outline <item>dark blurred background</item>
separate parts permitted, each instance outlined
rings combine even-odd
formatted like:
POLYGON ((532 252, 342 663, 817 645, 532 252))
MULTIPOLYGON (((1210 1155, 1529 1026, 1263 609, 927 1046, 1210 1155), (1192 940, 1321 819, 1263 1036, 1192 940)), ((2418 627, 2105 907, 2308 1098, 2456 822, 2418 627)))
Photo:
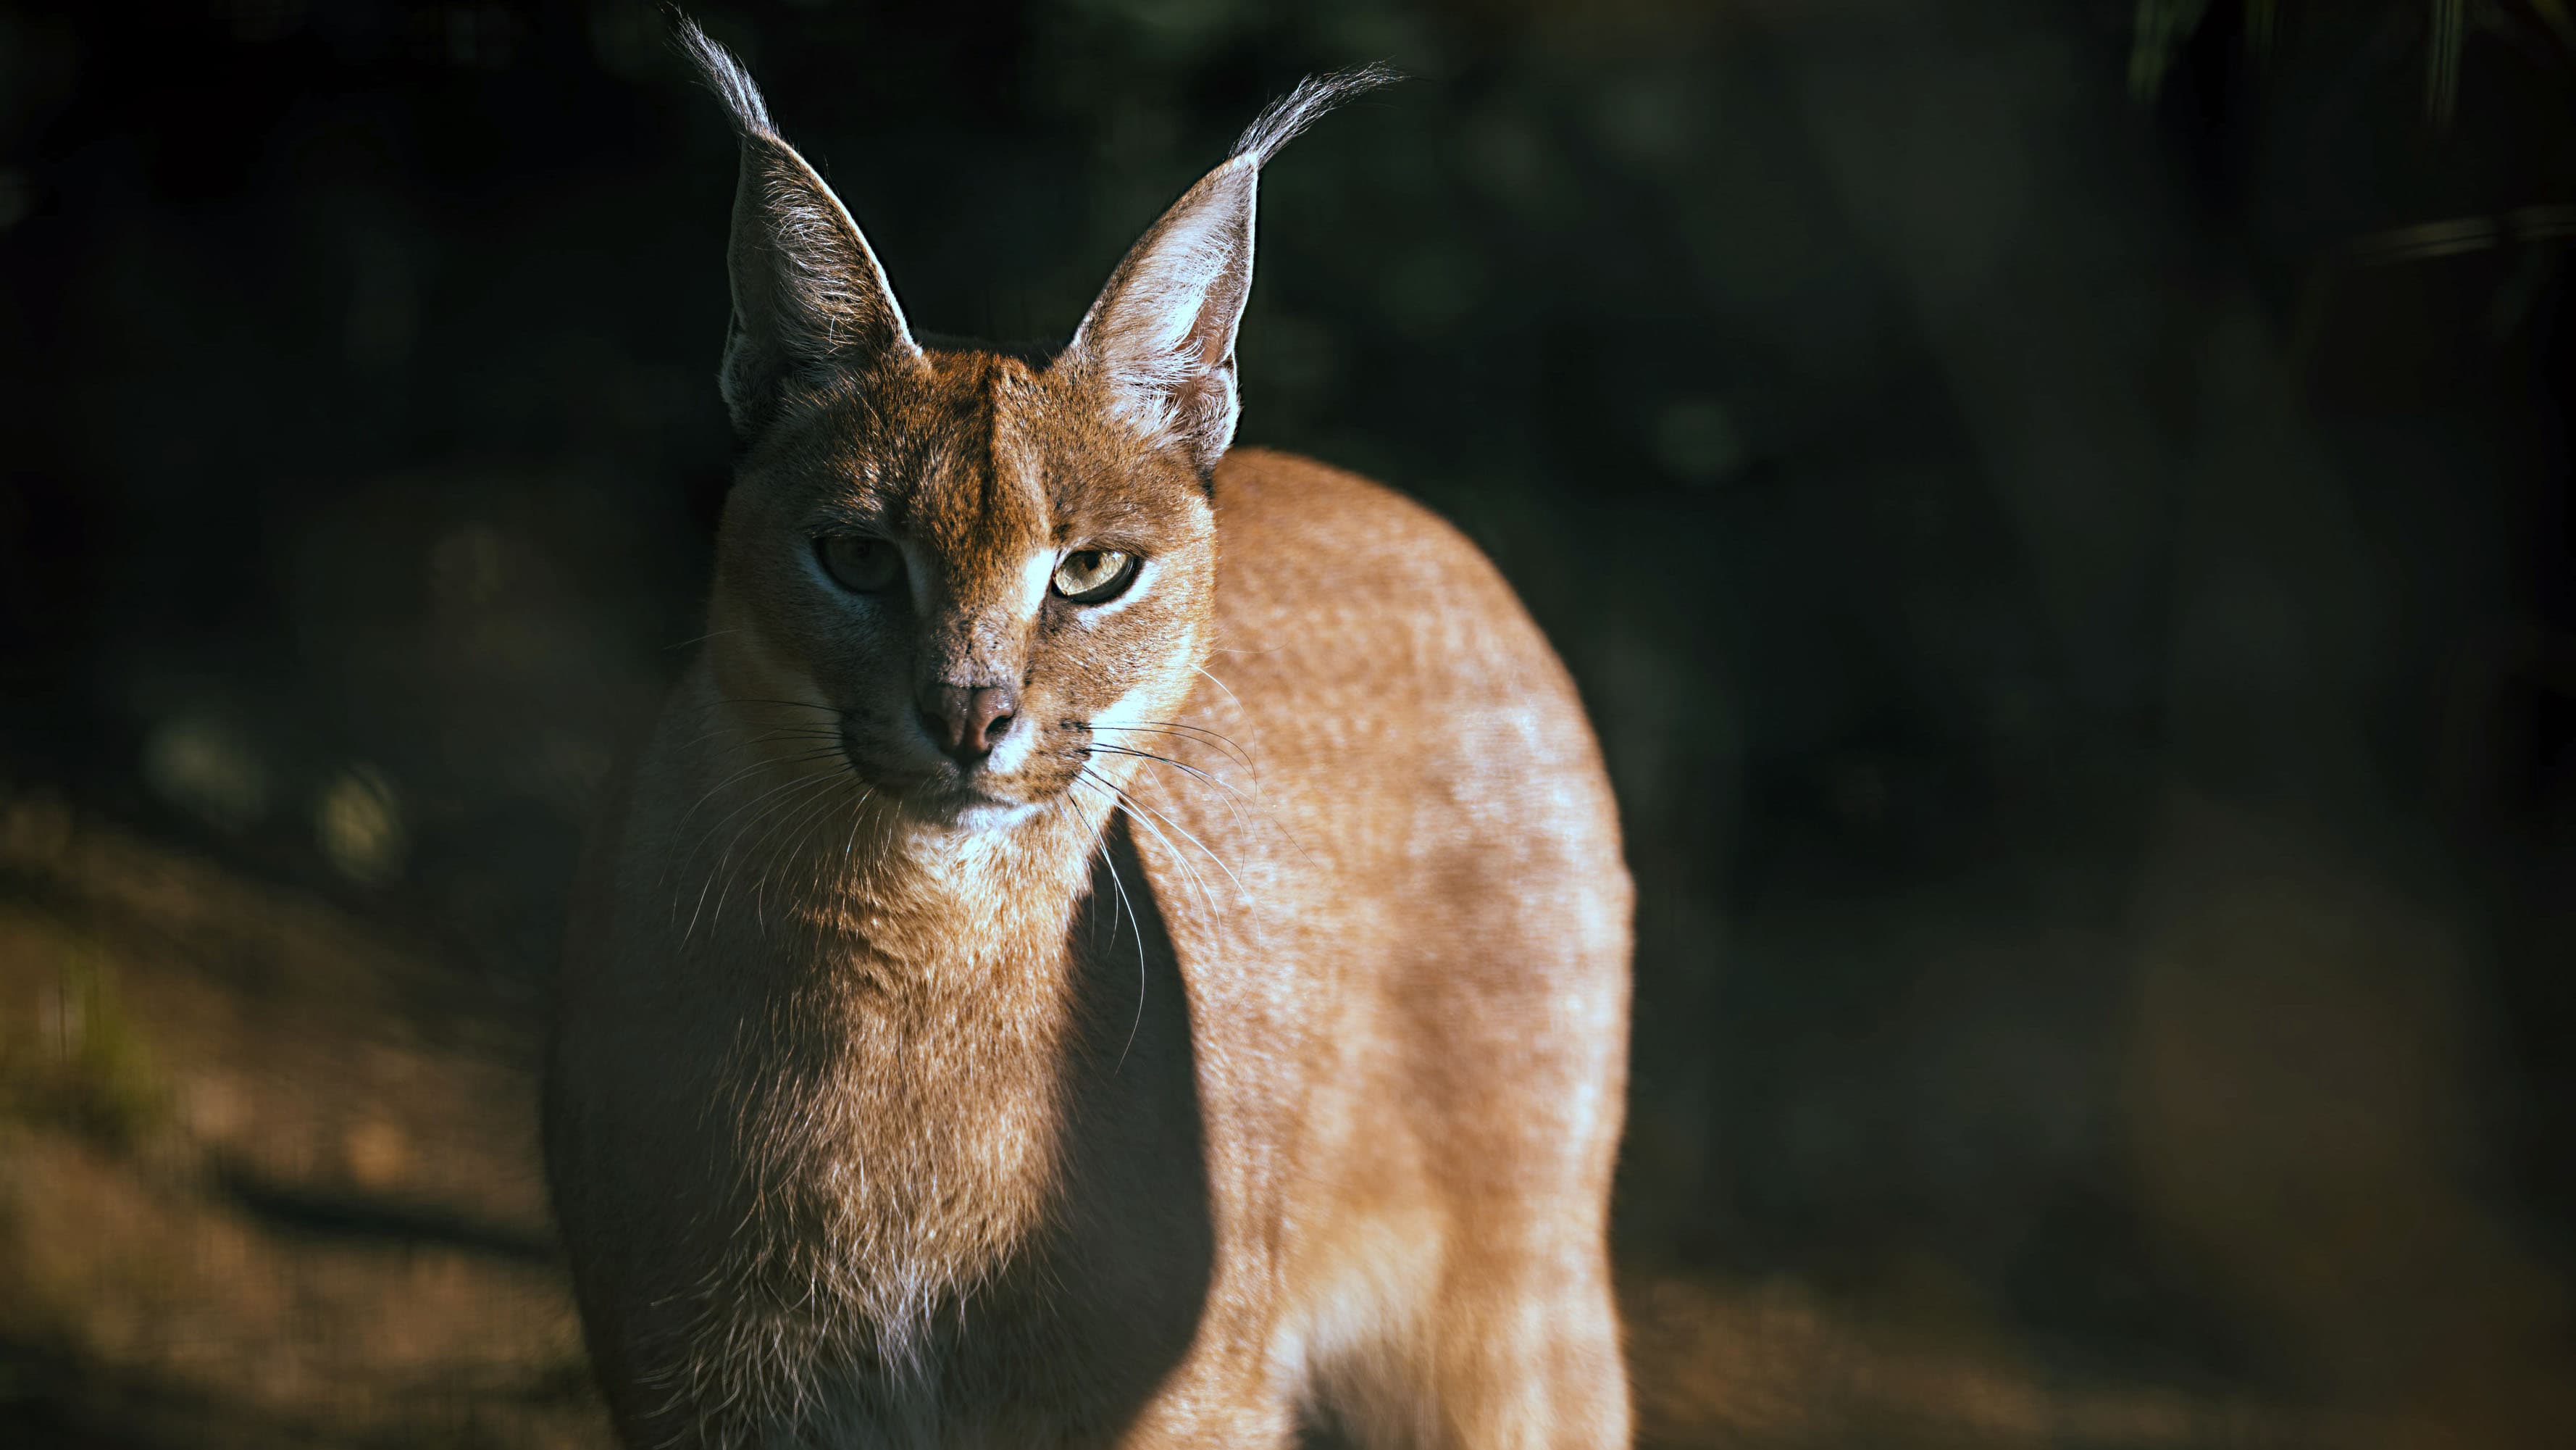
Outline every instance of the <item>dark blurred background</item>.
MULTIPOLYGON (((1641 890, 1633 1096, 1618 1221, 1647 1441, 1675 1445, 2550 1444, 2575 1420, 2576 551, 2565 396, 2576 198, 2576 9, 2558 0, 1588 0, 1030 0, 744 4, 699 5, 866 228, 917 326, 1002 340, 1061 339, 1127 244, 1266 101, 1310 70, 1387 60, 1416 78, 1320 125, 1266 175, 1241 437, 1369 472, 1453 518, 1495 556, 1574 669, 1610 754, 1641 890)), ((0 1418, 60 1444, 595 1444, 598 1438, 527 1152, 527 1042, 589 793, 690 647, 731 446, 714 387, 734 144, 649 3, 209 2, 0 7, 0 1418)))

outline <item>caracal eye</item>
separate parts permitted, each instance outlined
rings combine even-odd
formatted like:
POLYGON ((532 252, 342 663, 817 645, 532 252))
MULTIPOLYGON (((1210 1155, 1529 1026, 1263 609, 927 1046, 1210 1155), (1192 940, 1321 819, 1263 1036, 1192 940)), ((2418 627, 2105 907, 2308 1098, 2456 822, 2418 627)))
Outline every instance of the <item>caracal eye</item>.
POLYGON ((1139 562, 1135 556, 1121 551, 1087 549, 1070 552, 1063 557, 1053 577, 1054 590, 1070 602, 1087 605, 1105 602, 1124 592, 1136 575, 1139 562))
POLYGON ((900 552, 887 540, 863 535, 831 535, 817 541, 824 568, 837 584, 855 593, 876 593, 891 587, 903 572, 900 552))

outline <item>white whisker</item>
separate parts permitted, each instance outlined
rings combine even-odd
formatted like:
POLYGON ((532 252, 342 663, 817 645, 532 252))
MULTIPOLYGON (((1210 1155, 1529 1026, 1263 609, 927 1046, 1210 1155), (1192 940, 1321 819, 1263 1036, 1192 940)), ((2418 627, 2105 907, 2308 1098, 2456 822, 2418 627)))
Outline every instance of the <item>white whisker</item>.
POLYGON ((1141 1027, 1141 1021, 1148 980, 1145 943, 1139 918, 1116 870, 1112 853, 1104 845, 1100 858, 1103 865, 1107 867, 1137 940, 1138 996, 1130 1033, 1113 1068, 1113 1076, 1121 1069, 1141 1027))
MULTIPOLYGON (((1167 817, 1155 812, 1131 794, 1121 790, 1120 797, 1128 804, 1146 812, 1194 845, 1225 873, 1233 883, 1239 896, 1257 912, 1260 904, 1244 885, 1232 867, 1184 827, 1167 817)), ((1160 757, 1147 755, 1142 752, 1131 752, 1149 759, 1164 760, 1160 757)), ((1117 747, 1106 747, 1115 752, 1121 749, 1117 747)), ((1165 760, 1166 764, 1179 764, 1165 760)))
MULTIPOLYGON (((761 822, 761 816, 755 813, 728 841, 702 886, 682 941, 684 945, 693 938, 694 928, 705 907, 707 892, 721 881, 731 884, 727 869, 735 846, 740 843, 745 833, 761 822)), ((715 825, 690 851, 692 858, 729 823, 787 790, 808 782, 808 777, 794 776, 787 781, 771 787, 739 805, 715 825)), ((719 915, 724 894, 718 894, 719 915)))
POLYGON ((1188 858, 1133 797, 1104 778, 1093 776, 1094 780, 1113 795, 1115 810, 1125 813, 1131 821, 1154 835, 1171 855, 1175 867, 1197 894, 1200 906, 1210 927, 1218 926, 1223 919, 1204 876, 1190 862, 1188 858))

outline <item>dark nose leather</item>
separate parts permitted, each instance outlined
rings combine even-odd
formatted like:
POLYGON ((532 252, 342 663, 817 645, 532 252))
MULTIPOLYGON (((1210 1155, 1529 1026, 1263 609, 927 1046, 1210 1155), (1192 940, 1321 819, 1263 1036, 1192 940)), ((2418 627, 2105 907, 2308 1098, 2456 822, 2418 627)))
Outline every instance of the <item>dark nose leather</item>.
POLYGON ((945 752, 964 765, 982 760, 1015 722, 1016 694, 1009 686, 966 687, 941 684, 926 691, 919 706, 922 725, 945 752))

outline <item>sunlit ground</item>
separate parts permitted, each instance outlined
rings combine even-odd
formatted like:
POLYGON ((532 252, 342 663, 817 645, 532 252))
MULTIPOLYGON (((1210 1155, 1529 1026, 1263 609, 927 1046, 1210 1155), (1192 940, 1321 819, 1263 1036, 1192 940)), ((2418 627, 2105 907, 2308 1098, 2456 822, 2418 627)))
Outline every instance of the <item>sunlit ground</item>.
MULTIPOLYGON (((470 985, 427 953, 313 899, 237 878, 43 802, 21 800, 0 816, 0 1281, 0 1418, 32 1436, 10 1444, 562 1446, 606 1444, 544 1207, 532 1134, 532 1001, 470 985)), ((2070 1381, 2028 1344, 1970 1311, 1878 1315, 1793 1282, 1715 1283, 1632 1268, 1624 1290, 1644 1444, 1674 1446, 2227 1446, 2504 1444, 2538 1406, 2509 1394, 2432 1413, 2332 1414, 2117 1373, 2070 1381)))

